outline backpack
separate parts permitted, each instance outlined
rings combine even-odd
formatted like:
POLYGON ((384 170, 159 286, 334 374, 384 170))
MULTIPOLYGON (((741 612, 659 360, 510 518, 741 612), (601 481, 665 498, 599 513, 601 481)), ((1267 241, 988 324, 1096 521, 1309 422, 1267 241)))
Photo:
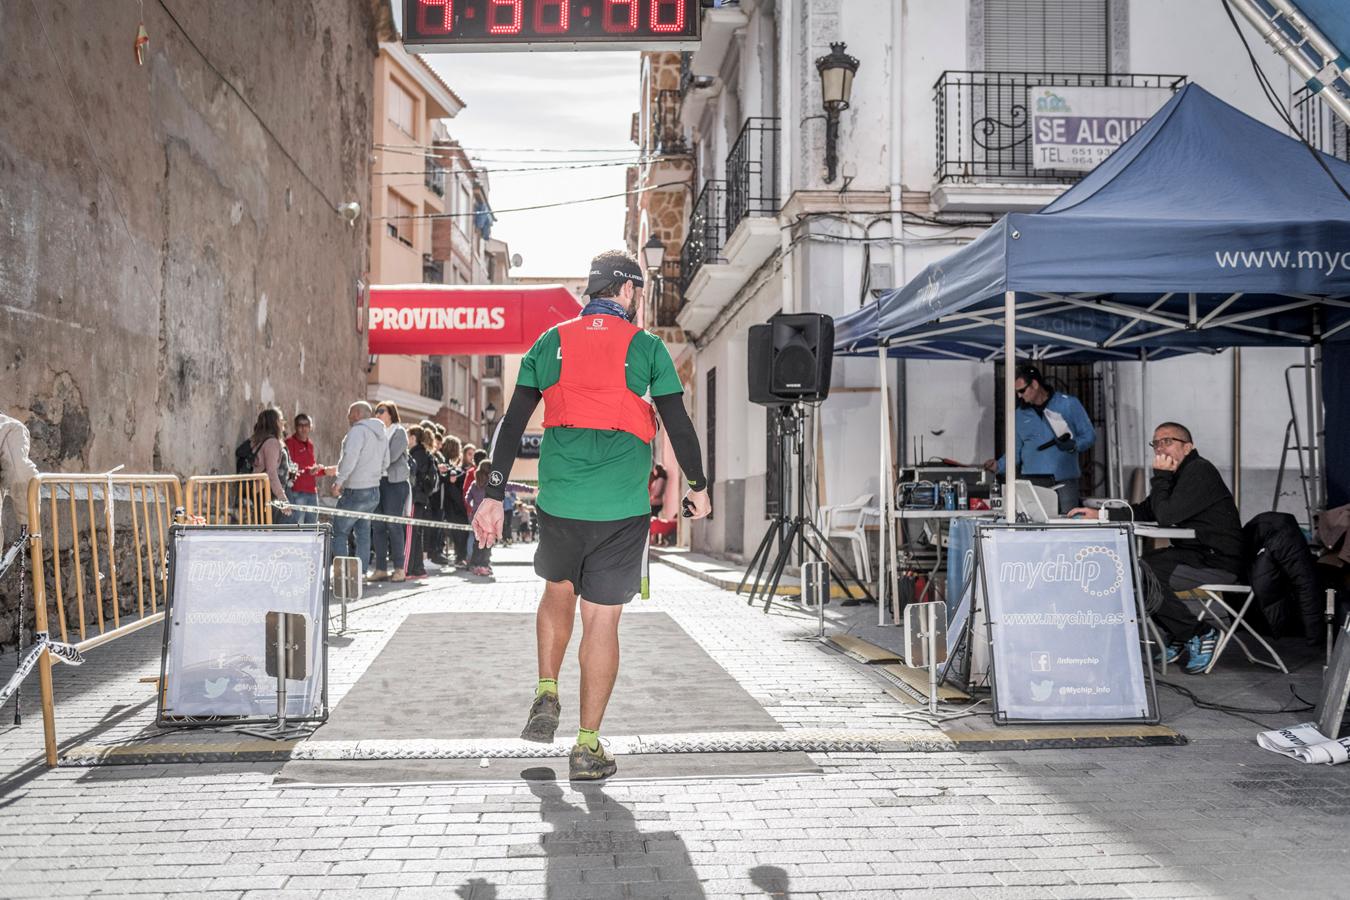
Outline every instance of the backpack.
POLYGON ((251 437, 246 439, 235 449, 236 474, 253 474, 256 452, 252 445, 251 437))

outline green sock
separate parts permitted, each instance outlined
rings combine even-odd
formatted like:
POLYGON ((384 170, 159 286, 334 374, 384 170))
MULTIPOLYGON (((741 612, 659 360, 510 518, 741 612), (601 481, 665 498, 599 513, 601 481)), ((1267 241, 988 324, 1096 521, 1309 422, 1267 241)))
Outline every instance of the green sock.
POLYGON ((578 732, 577 745, 584 745, 593 751, 599 749, 599 744, 598 731, 581 728, 578 732))
POLYGON ((558 692, 557 683, 556 679, 539 678, 536 690, 536 698, 545 693, 550 693, 557 696, 558 692))

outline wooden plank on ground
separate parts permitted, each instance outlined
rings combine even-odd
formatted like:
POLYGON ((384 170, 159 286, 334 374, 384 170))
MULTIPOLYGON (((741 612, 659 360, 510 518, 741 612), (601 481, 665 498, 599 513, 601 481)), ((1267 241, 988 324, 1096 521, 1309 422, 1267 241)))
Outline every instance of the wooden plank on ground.
POLYGON ((829 636, 828 641, 847 655, 862 662, 870 664, 899 662, 900 657, 894 652, 886 649, 853 635, 845 634, 829 636))

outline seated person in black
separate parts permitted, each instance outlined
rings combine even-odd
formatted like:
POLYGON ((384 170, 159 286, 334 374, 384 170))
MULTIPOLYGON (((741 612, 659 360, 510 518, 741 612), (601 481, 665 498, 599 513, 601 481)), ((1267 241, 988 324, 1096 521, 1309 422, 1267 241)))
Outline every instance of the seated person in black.
MULTIPOLYGON (((1140 561, 1147 582, 1150 572, 1157 585, 1146 585, 1146 610, 1168 638, 1161 652, 1169 663, 1186 654, 1185 671, 1198 675, 1211 663, 1218 639, 1218 631, 1202 623, 1175 594, 1206 583, 1240 583, 1243 566, 1243 537, 1240 518, 1233 497, 1215 466, 1198 454, 1187 427, 1168 421, 1156 427, 1150 446, 1155 452, 1150 494, 1132 509, 1137 521, 1155 521, 1162 526, 1194 529, 1196 538, 1171 540, 1171 547, 1145 552, 1140 561)), ((1094 510, 1076 509, 1073 514, 1091 514, 1094 510)), ((1126 511, 1112 512, 1113 518, 1121 518, 1126 511)))

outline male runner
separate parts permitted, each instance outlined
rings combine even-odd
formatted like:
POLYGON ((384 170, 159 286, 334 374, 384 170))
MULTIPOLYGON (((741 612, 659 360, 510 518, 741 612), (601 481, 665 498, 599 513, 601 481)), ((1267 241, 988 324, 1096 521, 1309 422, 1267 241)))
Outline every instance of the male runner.
POLYGON ((569 760, 570 779, 601 780, 616 772, 615 758, 602 747, 597 734, 617 675, 619 660, 618 624, 623 607, 639 591, 650 520, 648 481, 658 411, 690 488, 683 503, 688 515, 702 519, 711 511, 696 433, 683 406, 682 387, 668 351, 659 337, 632 324, 643 298, 643 277, 636 259, 623 250, 603 252, 593 259, 586 292, 590 300, 579 317, 554 327, 540 337, 522 361, 517 386, 494 441, 486 498, 472 521, 479 542, 488 547, 501 536, 503 517, 501 501, 526 423, 541 398, 545 404, 544 435, 540 449, 538 498, 539 542, 533 567, 547 582, 537 616, 539 678, 522 739, 551 743, 561 712, 557 680, 573 627, 578 595, 582 601, 580 730, 569 760))

